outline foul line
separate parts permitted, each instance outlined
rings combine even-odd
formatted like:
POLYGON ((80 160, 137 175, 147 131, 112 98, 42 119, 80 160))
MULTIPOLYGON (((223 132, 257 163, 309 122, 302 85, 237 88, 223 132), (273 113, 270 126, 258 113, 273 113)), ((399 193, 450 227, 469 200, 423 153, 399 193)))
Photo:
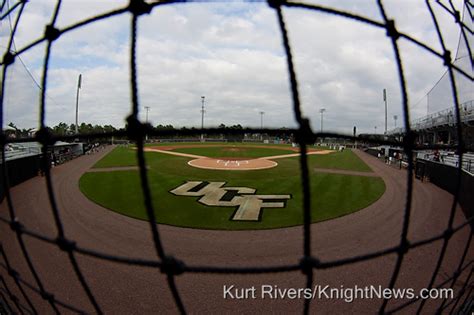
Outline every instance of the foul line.
POLYGON ((156 149, 149 148, 145 148, 144 151, 148 151, 161 153, 178 156, 187 157, 196 159, 197 158, 206 158, 208 157, 196 155, 183 153, 171 151, 156 149))
MULTIPOLYGON (((294 157, 300 156, 300 153, 295 153, 293 154, 287 154, 283 155, 271 156, 256 158, 259 159, 270 159, 270 160, 274 159, 278 159, 294 157)), ((305 153, 308 155, 323 155, 332 153, 335 151, 329 150, 324 150, 320 151, 312 151, 305 153)))

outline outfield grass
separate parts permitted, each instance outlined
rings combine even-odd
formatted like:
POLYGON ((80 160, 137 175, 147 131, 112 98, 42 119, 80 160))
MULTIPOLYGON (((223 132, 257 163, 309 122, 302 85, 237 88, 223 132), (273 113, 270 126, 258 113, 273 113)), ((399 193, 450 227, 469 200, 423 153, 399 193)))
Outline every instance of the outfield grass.
POLYGON ((372 170, 355 154, 350 150, 345 150, 341 152, 335 152, 330 154, 324 155, 308 155, 308 163, 311 167, 324 168, 345 170, 349 170, 365 172, 371 172, 372 170))
POLYGON ((136 150, 134 150, 128 147, 124 147, 120 146, 122 147, 117 147, 111 152, 103 158, 96 163, 92 168, 106 168, 111 167, 130 166, 134 166, 138 165, 137 158, 137 154, 136 150))
MULTIPOLYGON (((216 229, 258 229, 297 225, 302 224, 302 196, 298 157, 278 160, 279 165, 272 169, 252 171, 231 171, 205 170, 188 166, 188 158, 147 151, 146 156, 150 186, 156 216, 159 223, 181 226, 216 229), (235 207, 213 207, 205 206, 197 202, 198 197, 176 196, 168 192, 189 180, 211 181, 225 181, 227 186, 243 186, 257 189, 257 194, 292 194, 292 199, 288 200, 286 208, 263 209, 262 222, 244 222, 230 221, 235 207)), ((366 207, 379 198, 386 189, 381 178, 319 173, 312 170, 310 178, 311 183, 312 209, 313 222, 317 222, 344 215, 366 207)), ((85 173, 80 180, 80 189, 92 200, 105 207, 134 218, 147 219, 143 201, 143 195, 137 171, 118 171, 114 172, 85 173)), ((329 155, 310 156, 310 170, 318 167, 340 168, 341 164, 355 170, 364 170, 363 163, 351 152, 347 150, 329 155), (336 162, 326 159, 319 163, 319 157, 334 157, 336 162)), ((136 151, 125 148, 116 148, 113 152, 97 163, 96 167, 127 166, 136 165, 136 151)), ((370 169, 366 166, 365 171, 370 169)))
POLYGON ((173 149, 173 151, 190 154, 199 155, 215 158, 221 158, 225 157, 228 158, 232 157, 237 158, 257 158, 261 157, 282 155, 296 153, 289 148, 284 148, 280 149, 274 148, 265 148, 259 147, 227 145, 228 146, 216 147, 206 147, 180 148, 173 149))

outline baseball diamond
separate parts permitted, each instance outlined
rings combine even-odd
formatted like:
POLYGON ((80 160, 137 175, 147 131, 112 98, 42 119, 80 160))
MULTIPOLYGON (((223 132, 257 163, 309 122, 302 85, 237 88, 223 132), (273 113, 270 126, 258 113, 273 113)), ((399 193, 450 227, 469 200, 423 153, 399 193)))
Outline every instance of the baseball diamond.
MULTIPOLYGON (((157 222, 172 225, 199 228, 224 229, 230 230, 275 228, 302 224, 300 205, 302 198, 298 167, 298 150, 287 145, 272 145, 198 144, 165 144, 146 146, 147 169, 154 188, 152 192, 155 201, 157 222)), ((381 197, 385 189, 384 182, 355 154, 349 150, 342 152, 312 148, 308 155, 311 162, 312 193, 319 198, 314 199, 313 209, 315 222, 326 220, 351 213, 366 207, 381 197), (339 173, 330 171, 339 169, 339 173)), ((80 187, 84 194, 93 201, 114 211, 139 219, 147 219, 137 182, 138 170, 129 168, 137 164, 133 157, 136 150, 132 147, 117 147, 80 178, 80 187)))

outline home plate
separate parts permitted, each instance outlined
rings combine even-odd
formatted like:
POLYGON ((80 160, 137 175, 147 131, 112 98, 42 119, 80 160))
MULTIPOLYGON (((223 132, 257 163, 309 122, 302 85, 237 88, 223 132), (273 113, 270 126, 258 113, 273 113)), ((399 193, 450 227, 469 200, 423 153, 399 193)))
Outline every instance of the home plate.
POLYGON ((253 170, 266 169, 274 167, 279 163, 265 159, 231 159, 233 158, 225 159, 203 158, 198 158, 200 159, 195 159, 188 162, 188 165, 198 168, 206 169, 225 170, 253 170))

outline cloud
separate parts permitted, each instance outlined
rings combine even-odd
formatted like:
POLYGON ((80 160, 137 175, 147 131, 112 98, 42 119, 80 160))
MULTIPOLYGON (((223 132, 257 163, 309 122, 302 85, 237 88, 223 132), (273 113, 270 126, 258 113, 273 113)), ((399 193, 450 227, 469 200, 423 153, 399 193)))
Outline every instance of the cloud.
MULTIPOLYGON (((153 124, 172 124, 176 126, 200 126, 201 96, 205 96, 205 125, 216 126, 221 123, 260 127, 260 111, 264 111, 264 125, 270 127, 296 127, 291 98, 286 58, 275 12, 265 4, 240 4, 192 3, 157 7, 148 15, 141 16, 138 25, 137 56, 137 74, 141 119, 145 119, 143 106, 150 106, 149 119, 153 124)), ((309 117, 315 130, 320 128, 320 108, 326 108, 324 119, 325 130, 352 133, 352 127, 357 126, 360 132, 382 131, 384 122, 383 89, 387 89, 389 97, 389 116, 398 115, 401 119, 402 107, 400 85, 392 44, 384 29, 336 16, 306 10, 285 8, 284 14, 295 64, 304 116, 309 117)), ((48 77, 47 124, 54 125, 61 121, 71 124, 74 120, 77 77, 82 72, 84 85, 80 91, 80 121, 96 124, 110 124, 122 126, 131 109, 129 61, 130 57, 130 14, 125 14, 91 24, 65 34, 54 43, 48 77)), ((411 106, 424 96, 445 70, 441 61, 422 49, 404 40, 399 40, 411 106)), ((34 87, 20 64, 14 63, 15 75, 7 78, 6 119, 26 128, 37 126, 38 110, 33 109, 38 103, 38 89, 34 87)), ((425 4, 411 1, 384 1, 389 17, 395 19, 398 28, 441 52, 439 42, 425 4)), ((22 18, 16 43, 19 48, 41 36, 44 25, 48 23, 53 9, 49 1, 34 1, 35 8, 22 18)), ((58 26, 63 27, 92 16, 127 4, 123 2, 108 1, 86 6, 81 1, 64 2, 58 18, 58 26)), ((382 21, 378 6, 372 1, 317 1, 324 4, 382 21)), ((455 52, 459 30, 450 15, 433 3, 448 46, 455 52)), ((44 46, 31 50, 22 57, 37 79, 41 78, 41 63, 44 53, 44 46)), ((427 113, 422 101, 409 112, 414 117, 427 113)), ((8 27, 2 23, 0 35, 3 41, 8 35, 8 27)))

